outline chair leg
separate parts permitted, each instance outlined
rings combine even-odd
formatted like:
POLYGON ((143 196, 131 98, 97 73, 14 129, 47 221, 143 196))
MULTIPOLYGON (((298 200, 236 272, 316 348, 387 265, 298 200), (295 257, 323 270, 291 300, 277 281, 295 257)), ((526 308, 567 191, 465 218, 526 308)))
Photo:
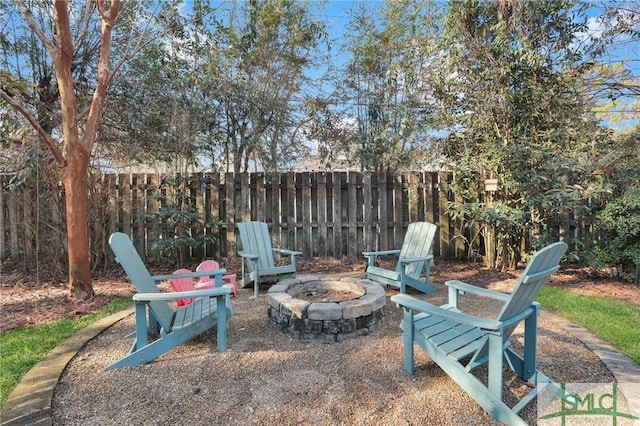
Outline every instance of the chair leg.
POLYGON ((217 348, 219 352, 225 352, 227 348, 227 319, 226 298, 218 297, 216 298, 217 310, 216 314, 217 334, 217 348))
POLYGON ((536 362, 537 356, 537 326, 538 308, 537 304, 534 308, 534 313, 525 319, 524 324, 524 361, 521 371, 517 372, 523 380, 529 381, 536 372, 537 368, 536 362))
POLYGON ((502 400, 503 371, 502 368, 503 363, 502 360, 503 356, 502 339, 502 334, 488 334, 488 341, 489 350, 488 359, 488 387, 490 392, 501 400, 502 400))
POLYGON ((415 332, 413 324, 413 311, 404 308, 403 319, 404 326, 403 335, 403 357, 404 367, 407 372, 412 375, 415 373, 414 362, 414 349, 413 345, 415 332))
POLYGON ((259 295, 259 278, 256 272, 256 276, 254 282, 254 295, 257 299, 259 295))

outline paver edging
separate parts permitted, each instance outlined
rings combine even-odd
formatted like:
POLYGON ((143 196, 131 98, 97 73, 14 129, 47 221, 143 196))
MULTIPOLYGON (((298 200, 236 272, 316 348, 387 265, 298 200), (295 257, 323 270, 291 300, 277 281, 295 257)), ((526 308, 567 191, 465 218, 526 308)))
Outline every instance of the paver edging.
POLYGON ((103 318, 84 328, 62 342, 48 353, 45 358, 36 364, 25 375, 10 395, 0 415, 0 426, 23 425, 27 424, 34 425, 51 425, 51 404, 56 384, 66 365, 85 344, 112 325, 133 313, 133 307, 103 318))

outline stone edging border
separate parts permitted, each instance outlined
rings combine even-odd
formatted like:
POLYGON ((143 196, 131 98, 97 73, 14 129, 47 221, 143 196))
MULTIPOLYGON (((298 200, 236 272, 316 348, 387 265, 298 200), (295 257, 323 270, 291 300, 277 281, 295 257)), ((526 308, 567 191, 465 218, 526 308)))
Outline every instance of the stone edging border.
POLYGON ((589 330, 572 322, 564 317, 542 308, 542 314, 552 321, 559 325, 580 341, 597 355, 614 377, 631 408, 634 414, 640 413, 640 393, 635 392, 640 385, 640 367, 631 359, 606 342, 599 338, 589 330))
POLYGON ((0 425, 4 426, 23 425, 52 425, 52 398, 58 380, 68 363, 85 344, 112 325, 133 313, 133 307, 103 318, 84 328, 62 342, 48 353, 46 357, 28 371, 9 396, 0 416, 0 425))

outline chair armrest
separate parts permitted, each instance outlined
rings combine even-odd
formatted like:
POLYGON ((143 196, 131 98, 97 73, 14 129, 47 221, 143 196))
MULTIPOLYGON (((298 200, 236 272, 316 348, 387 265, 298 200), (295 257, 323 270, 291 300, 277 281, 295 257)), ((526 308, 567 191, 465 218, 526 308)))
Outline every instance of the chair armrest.
POLYGON ((192 278, 204 276, 208 276, 213 277, 218 275, 222 276, 222 275, 226 274, 226 269, 222 268, 221 269, 209 271, 198 271, 187 273, 152 276, 152 278, 155 282, 159 282, 179 278, 192 278))
POLYGON ((492 331, 498 331, 503 327, 504 323, 500 321, 465 314, 449 310, 433 305, 429 303, 404 294, 400 294, 391 297, 390 300, 395 303, 400 307, 436 316, 443 319, 492 331))
POLYGON ((231 287, 223 286, 223 287, 199 290, 179 292, 157 293, 137 293, 133 295, 133 300, 141 302, 161 301, 165 301, 203 297, 214 297, 225 296, 231 294, 231 287))
POLYGON ((279 253, 283 255, 287 255, 296 256, 302 255, 303 253, 299 251, 295 251, 286 249, 272 248, 272 251, 275 252, 279 253))
POLYGON ((259 258, 259 255, 245 252, 243 251, 239 251, 238 254, 240 256, 247 259, 254 260, 259 258))
POLYGON ((445 285, 451 288, 468 293, 474 294, 495 299, 507 302, 511 297, 511 295, 475 286, 456 280, 450 280, 445 282, 445 285))
POLYGON ((390 250, 371 252, 363 252, 362 254, 366 257, 374 256, 391 255, 398 255, 402 251, 398 249, 394 250, 390 250))
POLYGON ((416 258, 404 258, 399 260, 401 264, 406 264, 424 261, 426 261, 434 258, 433 254, 420 257, 416 258))

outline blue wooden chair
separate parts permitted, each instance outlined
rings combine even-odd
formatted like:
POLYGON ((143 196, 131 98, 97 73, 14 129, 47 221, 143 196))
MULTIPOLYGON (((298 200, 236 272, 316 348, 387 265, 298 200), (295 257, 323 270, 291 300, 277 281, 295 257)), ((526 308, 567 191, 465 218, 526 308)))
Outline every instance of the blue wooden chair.
POLYGON ((426 222, 415 222, 409 224, 403 242, 401 249, 372 252, 363 252, 364 257, 368 257, 367 276, 369 280, 400 288, 400 293, 406 293, 406 285, 426 293, 432 292, 436 289, 430 284, 430 264, 433 260, 433 255, 429 254, 432 247, 437 229, 436 225, 426 222), (393 255, 398 257, 395 271, 375 266, 375 257, 380 256, 388 256, 393 255), (424 278, 421 277, 424 269, 424 278))
POLYGON ((410 374, 414 374, 413 348, 415 343, 422 349, 484 409, 497 420, 510 425, 526 424, 517 414, 547 385, 554 385, 550 379, 538 370, 536 365, 537 321, 539 306, 534 300, 550 276, 559 269, 559 263, 567 248, 566 243, 558 242, 541 249, 533 256, 510 295, 484 289, 457 281, 449 281, 445 283, 449 288, 449 303, 439 307, 403 294, 394 296, 390 299, 405 310, 401 326, 403 330, 403 349, 404 367, 410 374), (495 320, 465 314, 458 309, 458 295, 470 293, 497 299, 506 302, 495 320), (522 379, 536 386, 512 408, 502 400, 503 385, 503 363, 522 379), (524 320, 524 340, 523 357, 510 348, 509 339, 515 328, 524 320), (488 386, 473 373, 476 367, 488 364, 488 386))
POLYGON ((251 221, 238 224, 238 226, 242 250, 237 252, 242 259, 242 267, 240 285, 244 287, 253 282, 254 286, 254 294, 257 298, 259 294, 259 286, 260 282, 273 281, 289 277, 296 277, 296 256, 302 255, 302 252, 276 248, 272 248, 271 238, 269 233, 267 224, 263 222, 251 221), (274 254, 278 253, 281 255, 290 257, 290 264, 276 266, 274 254))
POLYGON ((131 336, 135 336, 135 340, 127 356, 109 366, 106 370, 147 363, 170 350, 213 327, 217 326, 217 347, 220 352, 226 351, 227 343, 227 318, 232 315, 232 309, 228 301, 231 288, 222 284, 222 277, 227 270, 195 272, 175 275, 151 276, 128 236, 122 233, 113 233, 109 240, 110 246, 120 264, 137 290, 133 297, 135 309, 136 330, 131 336), (215 276, 215 287, 202 290, 161 293, 157 283, 177 278, 191 278, 200 276, 215 276), (168 302, 193 298, 193 302, 174 310, 170 307, 168 302), (157 339, 151 342, 148 341, 149 335, 160 335, 157 339))

